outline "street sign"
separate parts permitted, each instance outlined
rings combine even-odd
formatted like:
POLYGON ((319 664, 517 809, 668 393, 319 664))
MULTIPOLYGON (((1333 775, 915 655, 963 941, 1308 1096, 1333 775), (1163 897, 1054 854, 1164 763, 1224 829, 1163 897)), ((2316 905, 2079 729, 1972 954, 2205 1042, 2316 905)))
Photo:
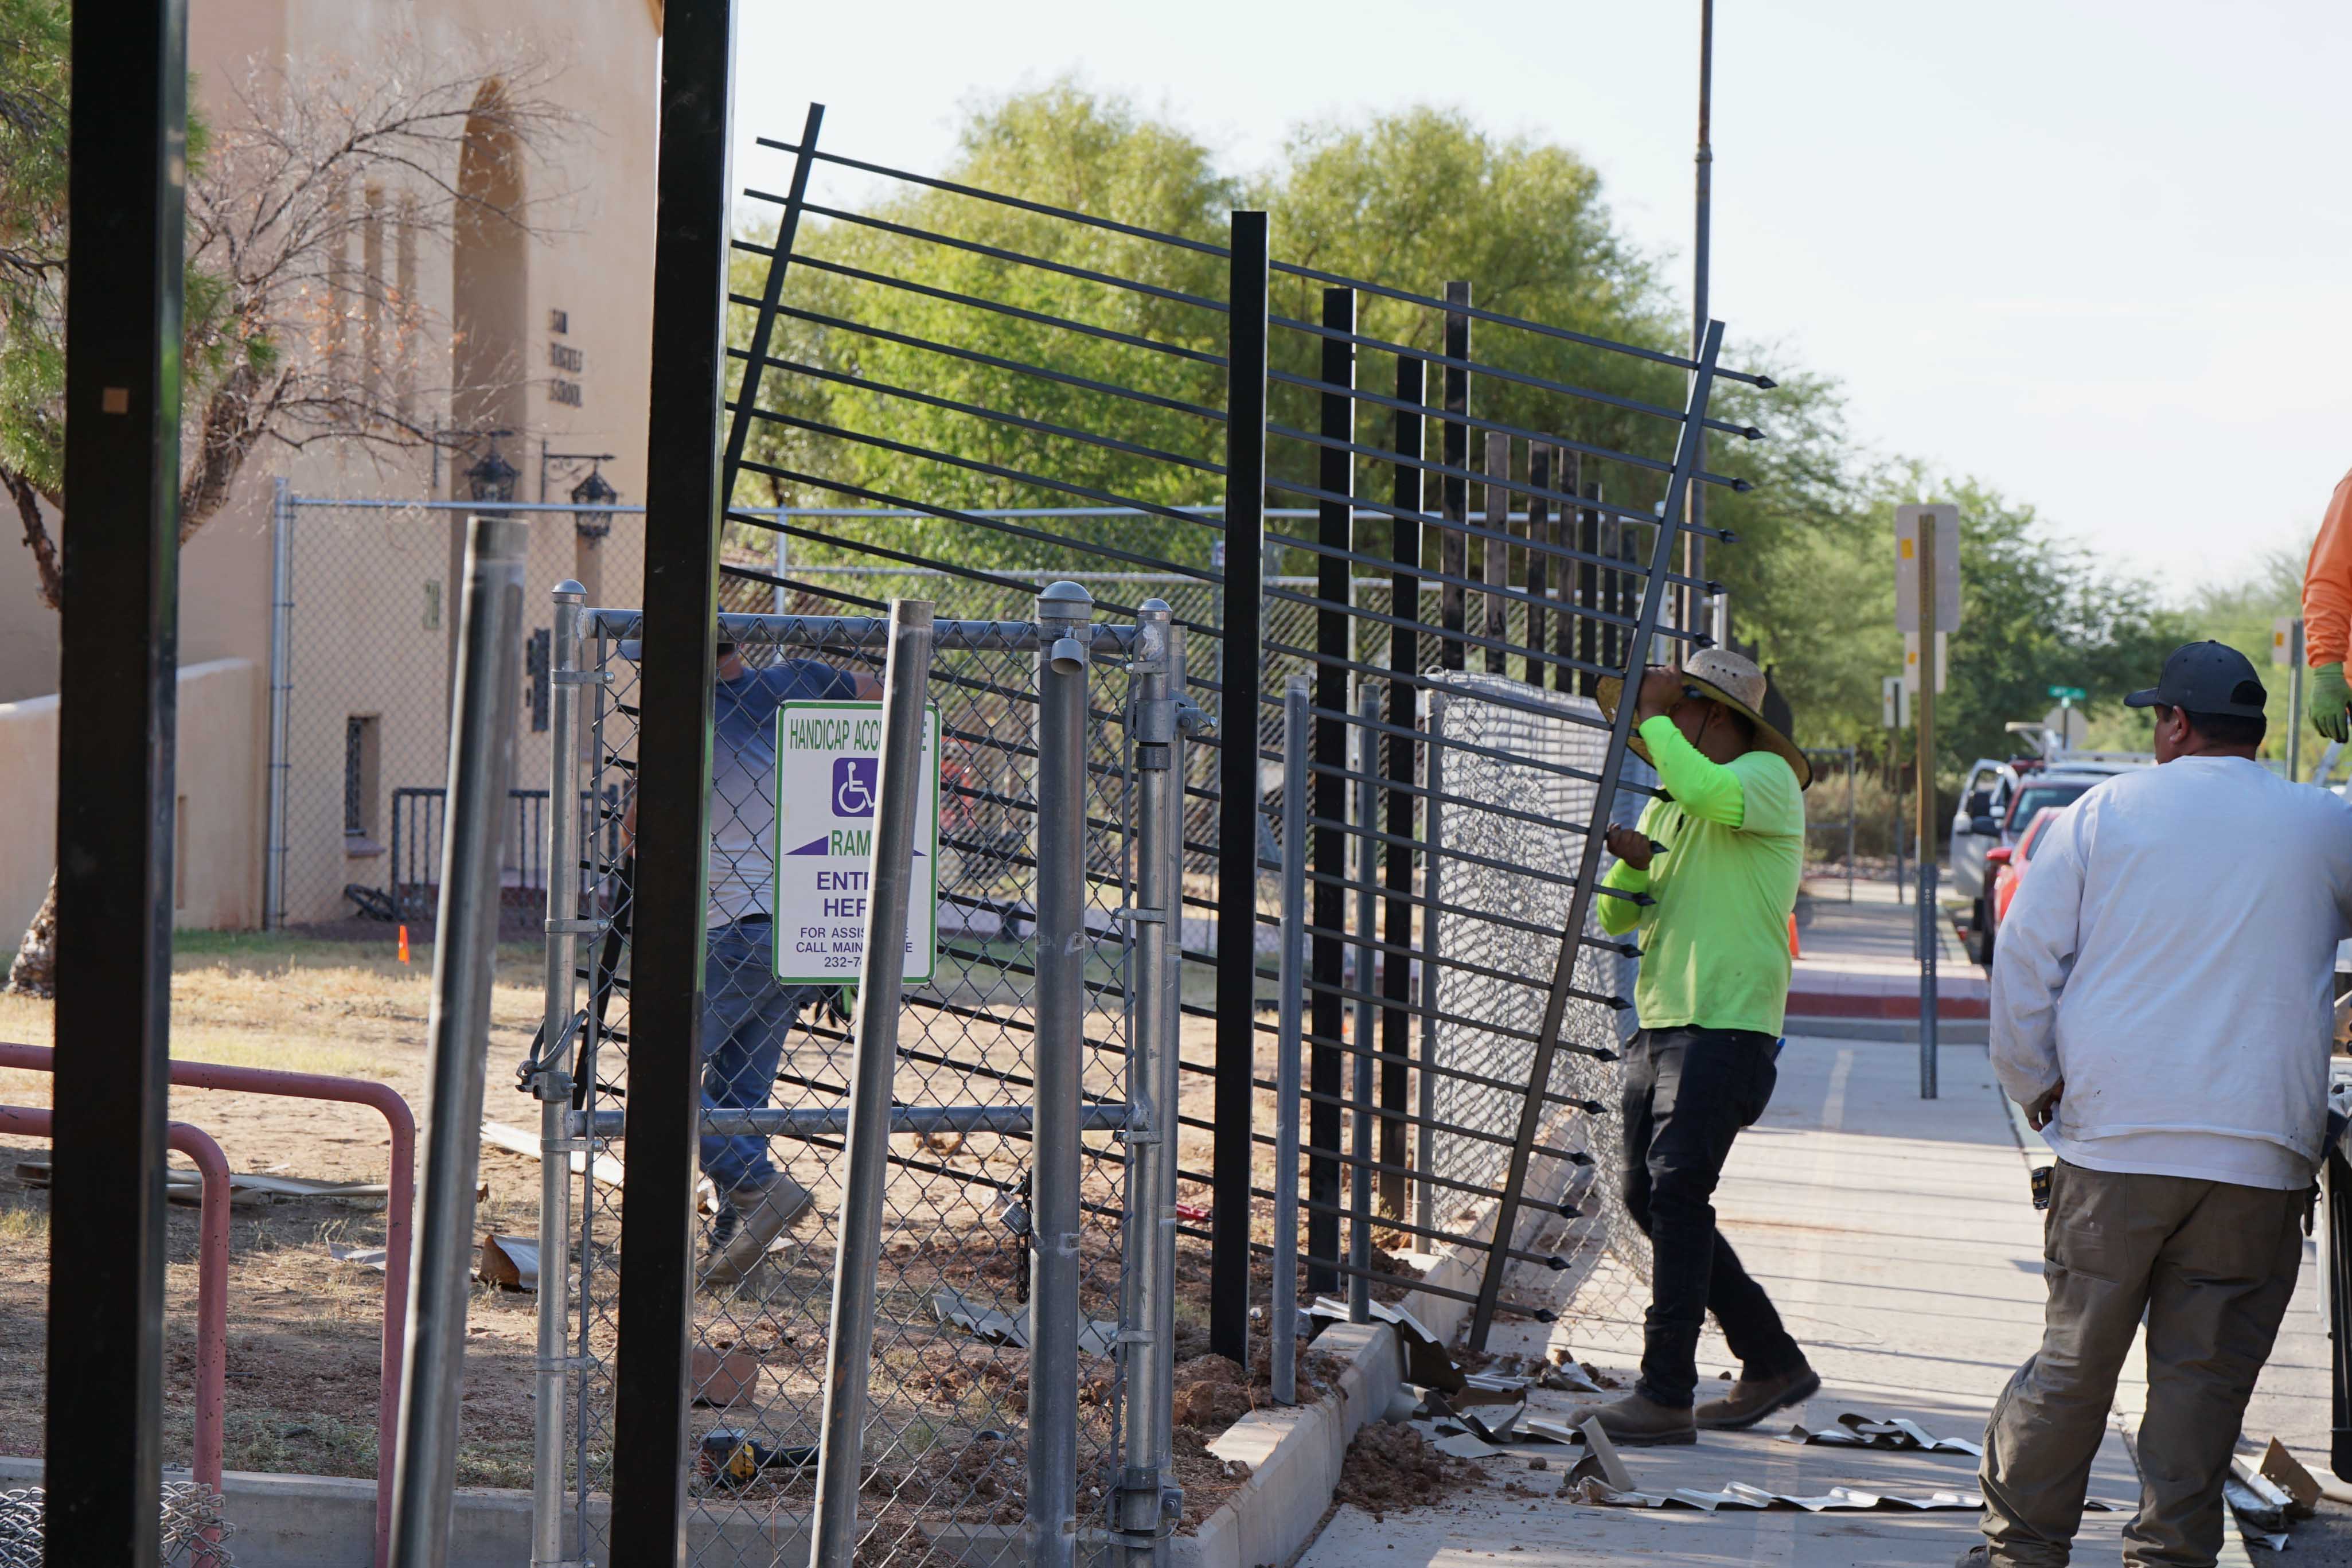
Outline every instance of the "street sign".
MULTIPOLYGON (((777 717, 775 897, 773 913, 775 974, 784 983, 849 984, 858 980, 866 926, 883 722, 881 702, 811 700, 782 703, 777 717)), ((939 864, 940 713, 935 704, 926 712, 904 973, 909 984, 931 980, 936 962, 939 864)))
POLYGON ((2061 750, 2080 750, 2087 736, 2088 718, 2081 710, 2069 707, 2059 707, 2049 710, 2042 719, 2042 728, 2057 738, 2061 750))
MULTIPOLYGON (((1919 657, 1917 633, 1905 635, 1905 652, 1904 680, 1906 692, 1914 693, 1918 691, 1919 657)), ((1946 633, 1940 631, 1936 634, 1936 689, 1939 693, 1948 688, 1948 638, 1946 633)))
POLYGON ((2053 684, 2047 688, 2047 696, 2063 702, 2079 702, 2087 700, 2086 689, 2070 686, 2053 684))
POLYGON ((2300 617, 2281 617, 2274 620, 2271 662, 2274 667, 2290 668, 2298 662, 2297 655, 2301 626, 2300 617))
POLYGON ((1903 676, 1886 676, 1882 679, 1883 726, 1892 731, 1907 727, 1910 721, 1909 689, 1903 676))
POLYGON ((1918 593, 1918 547, 1921 519, 1927 519, 1934 531, 1935 629, 1945 634, 1960 629, 1959 527, 1958 507, 1948 503, 1930 505, 1899 505, 1895 511, 1896 622, 1898 629, 1915 633, 1919 626, 1918 593))

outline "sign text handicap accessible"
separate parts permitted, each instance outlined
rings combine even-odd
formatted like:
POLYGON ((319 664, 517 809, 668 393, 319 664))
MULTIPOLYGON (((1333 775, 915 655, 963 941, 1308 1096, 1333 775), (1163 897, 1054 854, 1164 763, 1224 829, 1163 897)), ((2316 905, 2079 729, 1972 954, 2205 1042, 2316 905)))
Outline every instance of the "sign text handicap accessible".
MULTIPOLYGON (((858 977, 866 931, 874 830, 877 807, 883 715, 879 701, 787 701, 778 710, 776 748, 777 831, 774 968, 779 980, 789 983, 854 983, 858 977)), ((933 975, 937 945, 940 710, 933 705, 926 711, 904 973, 907 982, 928 982, 933 975)))

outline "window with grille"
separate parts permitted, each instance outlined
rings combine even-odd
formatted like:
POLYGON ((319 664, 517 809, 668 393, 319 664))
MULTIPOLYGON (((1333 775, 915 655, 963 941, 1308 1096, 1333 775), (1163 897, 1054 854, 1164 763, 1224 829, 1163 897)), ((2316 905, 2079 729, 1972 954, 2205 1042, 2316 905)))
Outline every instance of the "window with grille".
POLYGON ((378 828, 378 796, 379 718, 372 715, 347 717, 344 765, 344 833, 347 840, 375 840, 378 828))

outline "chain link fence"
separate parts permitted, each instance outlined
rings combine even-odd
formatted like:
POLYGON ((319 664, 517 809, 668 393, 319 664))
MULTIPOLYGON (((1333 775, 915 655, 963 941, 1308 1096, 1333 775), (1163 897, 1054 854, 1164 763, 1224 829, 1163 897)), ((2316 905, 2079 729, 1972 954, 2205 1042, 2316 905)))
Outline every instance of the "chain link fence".
MULTIPOLYGON (((1454 672, 1424 696, 1433 890, 1423 916, 1432 981, 1423 1050, 1435 1070, 1422 1077, 1423 1155, 1433 1174, 1475 1189, 1498 1186, 1517 1130, 1583 838, 1580 826, 1599 817, 1638 817, 1643 797, 1621 795, 1613 812, 1596 812, 1594 784, 1608 733, 1597 701, 1549 691, 1497 674, 1454 672)), ((1649 1241, 1624 1208, 1619 1047, 1634 1028, 1633 1013, 1591 997, 1631 998, 1636 961, 1594 944, 1580 948, 1559 1039, 1589 1049, 1555 1055, 1549 1089, 1559 1099, 1543 1117, 1537 1143, 1565 1154, 1560 1201, 1574 1217, 1537 1208, 1523 1215, 1514 1246, 1564 1259, 1565 1276, 1542 1287, 1543 1296, 1565 1302, 1580 1331, 1636 1350, 1650 1268, 1649 1241)), ((1445 1190, 1423 1183, 1423 1204, 1449 1229, 1475 1223, 1478 1214, 1445 1190)), ((1625 780, 1643 784, 1646 769, 1631 761, 1625 780)), ((1592 919, 1588 934, 1608 941, 1592 919)))
MULTIPOLYGON (((449 738, 450 682, 467 517, 485 508, 476 503, 281 496, 275 510, 278 596, 274 613, 265 911, 272 926, 318 927, 348 921, 429 923, 436 910, 449 738)), ((551 700, 547 621, 543 612, 526 631, 514 784, 504 842, 504 909, 516 934, 534 933, 545 889, 543 857, 551 700)), ((602 582, 612 604, 636 605, 643 582, 643 517, 631 509, 534 509, 528 567, 529 604, 543 607, 558 581, 602 582)))
MULTIPOLYGON (((819 848, 772 795, 779 705, 870 698, 882 673, 879 642, 860 638, 807 641, 773 618, 740 634, 716 687, 704 1032, 706 1106, 789 1112, 801 1128, 789 1135, 705 1136, 691 1422, 701 1563, 766 1563, 810 1527, 842 1190, 840 1161, 852 1043, 839 983, 855 979, 857 954, 788 920, 772 903, 778 859, 819 848), (824 984, 777 980, 771 943, 803 963, 840 972, 824 984), (743 1237, 772 1227, 774 1239, 745 1248, 743 1237)), ((860 1560, 917 1560, 934 1548, 977 1562, 1012 1544, 1024 1513, 1027 1440, 1031 1134, 983 1118, 981 1123, 893 1136, 878 1271, 860 1560)), ((1037 657, 1008 635, 1001 646, 940 647, 929 674, 940 733, 936 963, 928 978, 908 982, 893 1101, 908 1108, 1024 1105, 1034 1084, 1038 951, 1037 657)), ((628 1085, 631 797, 639 770, 635 647, 608 612, 585 647, 588 776, 604 818, 583 859, 583 913, 610 923, 586 944, 587 1026, 577 1073, 588 1121, 625 1106, 628 1085)), ((1098 661, 1090 690, 1086 742, 1084 1099, 1097 1108, 1123 1103, 1132 1016, 1129 908, 1134 875, 1126 674, 1098 661)), ((1108 1123, 1082 1139, 1078 1511, 1099 1517, 1119 1468, 1120 1331, 1130 1316, 1121 1270, 1127 1152, 1108 1123)), ((580 1161, 570 1483, 574 1527, 589 1558, 604 1561, 601 1496, 609 1490, 619 1275, 618 1143, 580 1161)), ((1034 595, 942 593, 938 580, 859 580, 856 595, 926 592, 961 619, 1024 623, 1034 595)))

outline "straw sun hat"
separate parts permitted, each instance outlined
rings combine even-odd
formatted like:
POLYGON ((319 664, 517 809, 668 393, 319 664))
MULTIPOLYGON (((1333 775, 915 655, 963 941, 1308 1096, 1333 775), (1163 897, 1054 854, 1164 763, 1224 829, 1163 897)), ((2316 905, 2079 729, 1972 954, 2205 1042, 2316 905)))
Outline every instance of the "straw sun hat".
MULTIPOLYGON (((1813 777, 1805 753, 1763 717, 1760 709, 1766 691, 1766 677, 1752 660, 1721 648, 1701 648, 1691 652, 1678 674, 1685 684, 1747 718, 1754 725, 1754 745, 1778 754, 1790 764, 1802 789, 1809 786, 1813 777)), ((1602 711, 1613 720, 1622 693, 1623 680, 1612 677, 1598 681, 1596 696, 1602 711)), ((1638 732, 1631 740, 1632 749, 1646 761, 1652 760, 1638 732)))

